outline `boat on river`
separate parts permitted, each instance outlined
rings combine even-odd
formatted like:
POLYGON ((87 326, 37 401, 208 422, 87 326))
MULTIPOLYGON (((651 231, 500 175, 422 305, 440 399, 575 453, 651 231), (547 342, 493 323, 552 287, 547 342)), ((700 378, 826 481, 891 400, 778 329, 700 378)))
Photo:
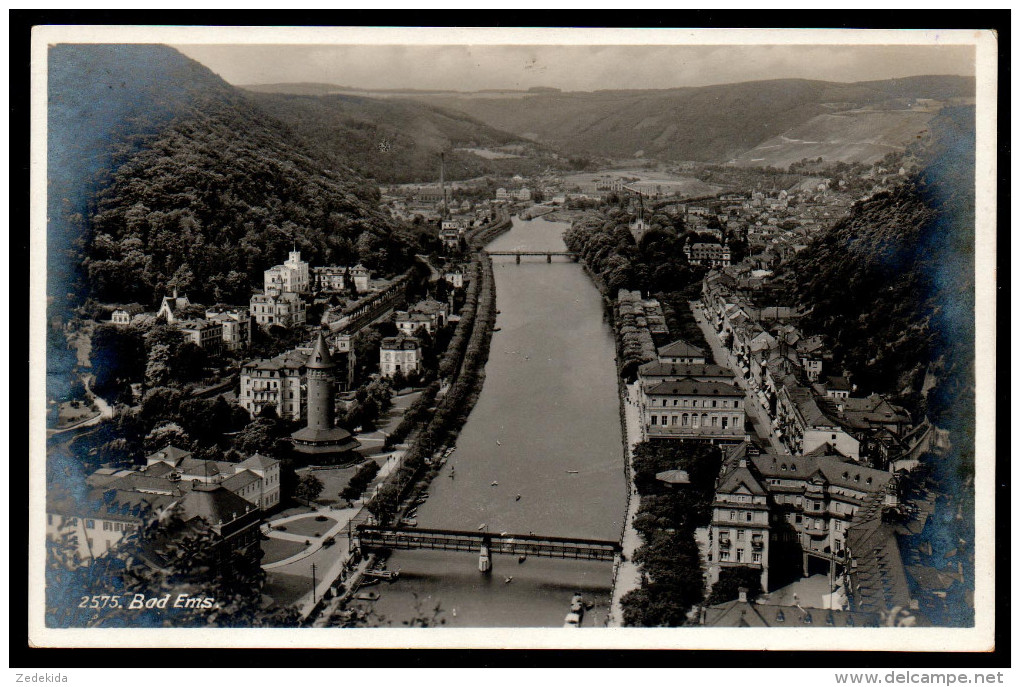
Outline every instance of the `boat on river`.
POLYGON ((365 571, 364 576, 367 577, 380 579, 388 581, 396 580, 399 576, 399 571, 391 571, 379 569, 374 569, 365 571))

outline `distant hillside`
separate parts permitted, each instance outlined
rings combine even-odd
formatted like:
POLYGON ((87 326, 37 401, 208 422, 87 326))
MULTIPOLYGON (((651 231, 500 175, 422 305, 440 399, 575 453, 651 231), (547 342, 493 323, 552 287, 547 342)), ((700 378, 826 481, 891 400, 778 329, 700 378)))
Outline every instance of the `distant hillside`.
POLYGON ((267 112, 278 118, 327 155, 337 155, 364 176, 386 183, 437 181, 439 174, 439 152, 446 152, 447 179, 464 179, 495 173, 525 173, 536 172, 555 162, 548 151, 515 135, 493 128, 460 112, 445 110, 429 104, 398 99, 378 99, 347 95, 308 96, 268 93, 252 93, 251 97, 267 112), (485 156, 484 150, 508 145, 526 146, 525 156, 494 159, 485 156), (480 149, 481 155, 453 148, 480 149))
POLYGON ((932 139, 924 157, 926 164, 921 172, 897 188, 856 204, 847 218, 837 223, 786 265, 783 277, 791 284, 796 300, 811 309, 804 321, 805 329, 829 333, 835 343, 837 360, 852 372, 862 391, 899 393, 912 407, 926 409, 936 423, 962 430, 973 416, 974 254, 974 108, 948 108, 931 120, 932 139), (939 382, 925 397, 920 392, 926 371, 934 372, 939 382))
MULTIPOLYGON (((492 126, 574 154, 727 162, 818 117, 874 107, 907 109, 906 105, 919 99, 943 101, 974 96, 973 78, 953 76, 925 76, 885 81, 848 84, 792 79, 654 91, 611 91, 526 94, 509 102, 505 97, 482 98, 480 94, 416 96, 420 100, 465 113, 492 126)), ((845 137, 852 143, 862 132, 877 139, 877 145, 903 145, 915 135, 914 126, 927 124, 909 112, 905 122, 895 115, 872 119, 869 126, 881 126, 883 131, 868 131, 869 124, 852 118, 834 121, 850 128, 845 137)), ((815 153, 852 158, 873 153, 867 140, 865 148, 841 147, 815 153)))

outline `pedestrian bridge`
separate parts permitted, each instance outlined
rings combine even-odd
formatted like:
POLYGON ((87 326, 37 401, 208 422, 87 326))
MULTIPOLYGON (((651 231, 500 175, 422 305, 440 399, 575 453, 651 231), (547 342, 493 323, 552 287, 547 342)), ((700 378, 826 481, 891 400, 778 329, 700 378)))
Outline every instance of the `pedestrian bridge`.
POLYGON ((489 256, 514 256, 519 265, 522 256, 533 256, 538 257, 545 256, 548 262, 552 263, 552 257, 557 256, 568 257, 572 259, 577 259, 576 253, 568 251, 487 251, 489 256))
POLYGON ((493 533, 478 531, 462 531, 431 529, 409 529, 368 525, 360 525, 356 527, 355 544, 364 550, 393 549, 425 549, 479 553, 483 555, 494 554, 612 562, 621 551, 621 545, 617 541, 557 537, 528 534, 493 533))

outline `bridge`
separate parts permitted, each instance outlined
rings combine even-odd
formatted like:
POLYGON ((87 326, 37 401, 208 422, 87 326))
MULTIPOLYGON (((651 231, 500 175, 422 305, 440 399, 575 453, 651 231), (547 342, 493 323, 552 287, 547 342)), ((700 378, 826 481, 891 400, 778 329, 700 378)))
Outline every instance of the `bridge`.
POLYGON ((363 550, 398 549, 404 550, 423 549, 479 553, 479 569, 483 572, 491 571, 491 556, 495 554, 595 561, 614 561, 622 549, 617 541, 557 537, 529 534, 525 535, 504 533, 497 534, 479 531, 464 531, 429 529, 408 529, 370 525, 357 525, 354 544, 363 550))
POLYGON ((489 256, 515 256, 518 264, 521 262, 521 256, 545 256, 550 264, 553 256, 557 256, 568 257, 576 260, 577 256, 576 253, 568 251, 487 251, 489 256))

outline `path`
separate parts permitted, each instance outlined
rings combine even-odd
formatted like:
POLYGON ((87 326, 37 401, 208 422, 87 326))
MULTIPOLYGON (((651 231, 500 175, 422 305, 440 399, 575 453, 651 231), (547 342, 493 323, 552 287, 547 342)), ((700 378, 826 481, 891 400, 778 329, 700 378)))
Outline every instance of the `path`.
POLYGON ((83 375, 83 382, 88 398, 96 405, 99 410, 99 414, 70 426, 59 429, 47 429, 47 437, 48 437, 84 428, 94 426, 114 416, 114 409, 101 397, 92 392, 91 387, 91 375, 83 375))
POLYGON ((749 387, 749 382, 738 372, 739 367, 729 352, 723 347, 718 334, 709 323, 703 311, 701 301, 690 301, 690 308, 710 347, 716 364, 727 368, 734 372, 735 380, 745 394, 745 408, 759 438, 768 443, 777 455, 786 455, 790 453, 771 429, 771 418, 761 404, 756 392, 749 387))
POLYGON ((629 591, 639 588, 641 583, 641 572, 639 566, 633 562, 635 552, 642 543, 639 534, 632 525, 640 506, 640 498, 633 484, 633 450, 641 438, 639 403, 639 381, 626 386, 627 395, 624 409, 627 447, 627 458, 631 480, 627 487, 631 490, 622 540, 622 559, 617 568, 613 588, 613 595, 607 624, 611 627, 623 627, 622 599, 629 591))

